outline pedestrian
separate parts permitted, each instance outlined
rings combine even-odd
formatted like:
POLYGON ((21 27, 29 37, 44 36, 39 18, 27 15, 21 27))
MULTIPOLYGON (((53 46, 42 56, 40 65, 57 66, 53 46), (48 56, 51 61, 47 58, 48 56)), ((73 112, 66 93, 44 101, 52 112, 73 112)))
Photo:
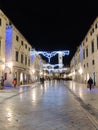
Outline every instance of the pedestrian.
POLYGON ((4 87, 4 80, 3 75, 0 80, 1 85, 0 86, 1 89, 5 88, 4 87))
POLYGON ((44 81, 44 77, 41 77, 40 80, 40 81, 43 85, 44 81))
POLYGON ((93 83, 93 79, 90 77, 88 81, 89 89, 91 90, 93 83))
POLYGON ((13 81, 14 87, 16 87, 17 81, 17 79, 15 77, 13 81))

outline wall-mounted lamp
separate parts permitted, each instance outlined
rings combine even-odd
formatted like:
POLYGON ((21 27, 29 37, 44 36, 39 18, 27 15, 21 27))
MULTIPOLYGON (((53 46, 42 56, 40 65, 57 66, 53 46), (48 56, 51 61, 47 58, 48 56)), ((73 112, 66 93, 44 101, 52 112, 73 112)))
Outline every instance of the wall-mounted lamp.
POLYGON ((5 64, 5 71, 7 71, 8 69, 10 75, 12 72, 12 64, 13 66, 12 62, 9 62, 5 64))
POLYGON ((80 67, 79 72, 81 75, 83 72, 83 71, 80 67))

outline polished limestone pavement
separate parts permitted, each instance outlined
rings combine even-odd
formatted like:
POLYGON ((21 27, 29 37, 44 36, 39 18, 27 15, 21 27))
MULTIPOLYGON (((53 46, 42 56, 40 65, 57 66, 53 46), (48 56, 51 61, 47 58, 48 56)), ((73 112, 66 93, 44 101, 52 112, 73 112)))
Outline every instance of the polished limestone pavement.
MULTIPOLYGON (((88 102, 89 98, 92 99, 98 98, 89 96, 91 93, 89 90, 80 84, 76 84, 75 82, 69 81, 71 82, 63 81, 51 80, 53 81, 47 81, 43 84, 38 83, 34 83, 30 85, 24 86, 18 86, 15 88, 6 87, 2 90, 0 90, 0 130, 97 130, 97 120, 94 120, 89 111, 88 113, 86 107, 86 102, 90 104, 90 102, 88 102)), ((96 90, 96 95, 98 95, 98 93, 96 90)), ((91 92, 95 91, 95 89, 91 92)))
POLYGON ((91 91, 88 87, 87 89, 87 84, 83 84, 72 81, 68 81, 70 82, 65 82, 66 87, 67 87, 74 96, 79 102, 84 109, 85 107, 85 110, 92 116, 90 116, 93 122, 96 122, 96 126, 98 130, 98 86, 96 86, 92 87, 91 91))

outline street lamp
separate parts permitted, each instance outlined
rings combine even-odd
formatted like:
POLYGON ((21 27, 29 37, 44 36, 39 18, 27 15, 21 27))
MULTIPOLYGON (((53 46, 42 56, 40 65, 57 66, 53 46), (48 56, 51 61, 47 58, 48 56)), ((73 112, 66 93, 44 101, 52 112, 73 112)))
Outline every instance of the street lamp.
POLYGON ((84 73, 83 72, 82 68, 80 68, 79 71, 80 74, 84 73))

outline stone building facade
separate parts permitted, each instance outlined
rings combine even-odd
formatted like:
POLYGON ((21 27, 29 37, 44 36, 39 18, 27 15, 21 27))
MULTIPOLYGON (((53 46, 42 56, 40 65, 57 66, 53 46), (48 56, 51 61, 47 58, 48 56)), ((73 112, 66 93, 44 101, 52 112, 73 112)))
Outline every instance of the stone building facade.
POLYGON ((0 11, 0 76, 3 76, 5 80, 5 85, 13 85, 13 79, 16 78, 17 80, 17 85, 24 84, 28 84, 34 82, 32 81, 37 81, 39 79, 38 76, 37 70, 40 70, 40 58, 42 57, 38 56, 35 60, 32 60, 32 58, 30 54, 30 51, 32 48, 31 44, 27 41, 27 40, 20 32, 15 26, 1 10, 0 11), (35 74, 37 75, 37 78, 33 78, 31 77, 36 77, 35 74), (32 69, 36 70, 35 73, 33 73, 34 71, 32 69))
POLYGON ((2 76, 4 72, 5 60, 5 44, 6 40, 5 42, 6 33, 5 35, 6 29, 6 25, 8 21, 8 20, 4 13, 0 10, 0 78, 2 76))
POLYGON ((74 55, 71 60, 70 65, 71 72, 70 75, 73 79, 74 80, 75 80, 82 83, 87 83, 87 79, 88 81, 89 77, 92 77, 95 85, 98 86, 98 16, 94 21, 87 33, 83 40, 77 49, 74 55))

